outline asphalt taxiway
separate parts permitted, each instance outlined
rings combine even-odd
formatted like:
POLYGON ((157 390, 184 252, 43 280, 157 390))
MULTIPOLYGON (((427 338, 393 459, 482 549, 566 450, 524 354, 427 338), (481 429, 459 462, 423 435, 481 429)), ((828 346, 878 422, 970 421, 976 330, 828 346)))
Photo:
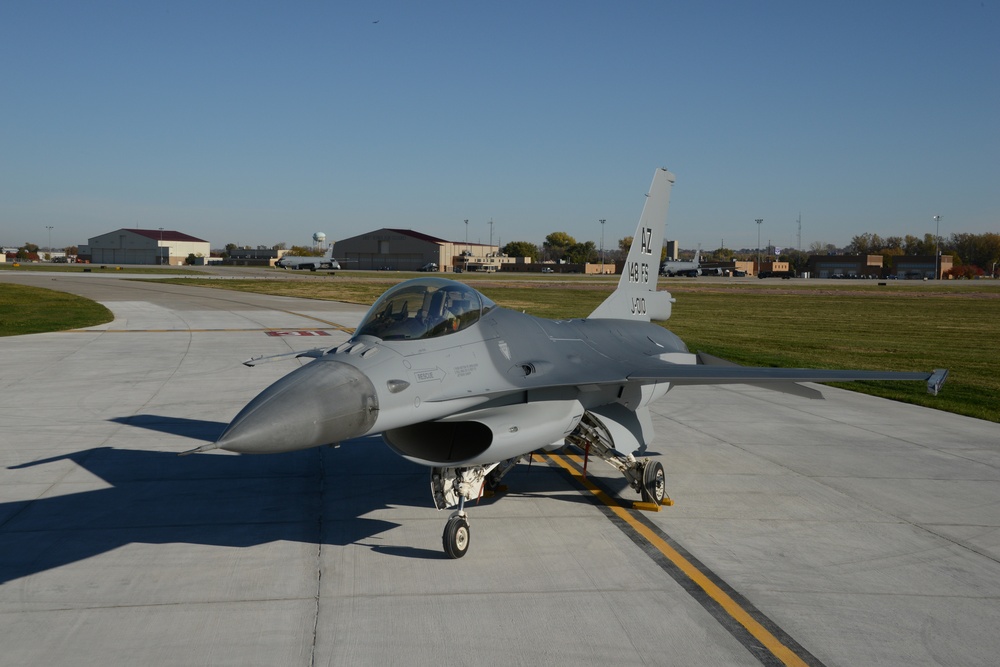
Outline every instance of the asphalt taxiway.
POLYGON ((112 323, 75 331, 0 339, 0 665, 103 665, 602 664, 631 665, 877 664, 994 665, 1000 647, 1000 425, 825 387, 826 401, 814 401, 746 387, 685 387, 670 392, 653 406, 657 437, 646 454, 663 462, 674 506, 650 513, 628 509, 634 497, 615 470, 592 460, 583 480, 574 454, 545 455, 507 475, 508 493, 471 507, 471 552, 459 561, 444 557, 440 538, 446 517, 432 508, 426 470, 396 457, 376 438, 284 455, 238 456, 220 452, 182 457, 176 455, 215 438, 250 397, 301 362, 290 359, 248 368, 240 363, 251 356, 337 344, 366 310, 353 305, 125 280, 89 274, 3 274, 0 279, 74 292, 102 302, 116 315, 112 323))

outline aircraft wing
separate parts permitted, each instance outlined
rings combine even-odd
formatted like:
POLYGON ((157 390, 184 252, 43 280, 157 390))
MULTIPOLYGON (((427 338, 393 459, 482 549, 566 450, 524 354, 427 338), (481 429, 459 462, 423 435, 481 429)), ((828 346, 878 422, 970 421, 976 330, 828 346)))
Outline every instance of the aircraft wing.
MULTIPOLYGON (((741 366, 705 353, 690 356, 695 363, 677 363, 651 358, 644 361, 639 368, 628 369, 617 366, 593 368, 587 376, 570 378, 556 373, 549 379, 544 372, 538 374, 536 381, 517 386, 508 386, 476 394, 484 401, 520 391, 566 387, 588 388, 633 383, 644 384, 669 383, 675 386, 696 385, 744 384, 812 399, 823 399, 822 392, 798 383, 805 382, 815 383, 882 380, 903 381, 926 381, 929 394, 937 395, 949 372, 941 369, 930 372, 913 372, 756 367, 741 366)), ((431 403, 470 397, 470 393, 442 391, 439 395, 426 397, 431 403)))
POLYGON ((814 391, 804 387, 796 388, 779 385, 803 382, 834 382, 876 380, 899 380, 926 381, 929 393, 937 395, 948 374, 948 370, 938 369, 932 372, 911 372, 856 370, 805 369, 797 368, 746 367, 703 353, 697 353, 698 364, 677 364, 659 361, 650 368, 628 374, 628 380, 642 383, 659 382, 669 382, 676 385, 733 384, 747 384, 805 395, 814 391))

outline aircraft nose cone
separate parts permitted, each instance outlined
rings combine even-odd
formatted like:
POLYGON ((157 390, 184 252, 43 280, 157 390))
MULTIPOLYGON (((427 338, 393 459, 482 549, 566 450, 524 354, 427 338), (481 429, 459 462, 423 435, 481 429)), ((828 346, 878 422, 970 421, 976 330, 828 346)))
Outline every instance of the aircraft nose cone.
POLYGON ((264 390, 240 411, 215 444, 222 449, 243 453, 266 453, 292 451, 337 442, 361 435, 369 430, 375 422, 378 409, 377 395, 370 379, 350 364, 319 359, 293 371, 264 390))

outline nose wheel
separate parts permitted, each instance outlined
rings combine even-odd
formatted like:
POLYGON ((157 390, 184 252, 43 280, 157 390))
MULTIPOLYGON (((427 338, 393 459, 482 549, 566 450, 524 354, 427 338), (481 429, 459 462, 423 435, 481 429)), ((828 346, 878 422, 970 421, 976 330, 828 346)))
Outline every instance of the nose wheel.
POLYGON ((443 546, 444 550, 449 557, 453 559, 461 558, 467 552, 470 542, 470 529, 466 517, 461 514, 455 512, 450 518, 446 524, 443 535, 443 546))

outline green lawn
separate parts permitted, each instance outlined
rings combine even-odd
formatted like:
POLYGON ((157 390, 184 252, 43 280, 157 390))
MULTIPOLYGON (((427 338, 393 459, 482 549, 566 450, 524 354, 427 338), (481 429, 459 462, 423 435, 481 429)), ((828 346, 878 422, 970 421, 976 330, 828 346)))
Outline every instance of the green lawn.
POLYGON ((7 336, 58 331, 91 326, 113 321, 113 314, 103 305, 76 295, 41 288, 0 283, 0 336, 7 336))
POLYGON ((997 373, 996 344, 1000 327, 1000 299, 965 294, 933 293, 874 293, 845 291, 832 294, 694 293, 680 295, 668 327, 683 339, 692 351, 700 350, 746 365, 797 367, 879 369, 927 371, 936 368, 949 368, 950 377, 939 397, 929 396, 920 383, 852 383, 838 386, 994 421, 1000 423, 1000 377, 997 373))
POLYGON ((44 272, 73 273, 89 272, 96 273, 160 274, 168 273, 173 274, 204 275, 199 271, 181 267, 155 266, 146 267, 132 266, 121 268, 115 265, 66 264, 50 263, 18 263, 21 265, 15 267, 13 262, 0 262, 0 270, 15 271, 44 272))

